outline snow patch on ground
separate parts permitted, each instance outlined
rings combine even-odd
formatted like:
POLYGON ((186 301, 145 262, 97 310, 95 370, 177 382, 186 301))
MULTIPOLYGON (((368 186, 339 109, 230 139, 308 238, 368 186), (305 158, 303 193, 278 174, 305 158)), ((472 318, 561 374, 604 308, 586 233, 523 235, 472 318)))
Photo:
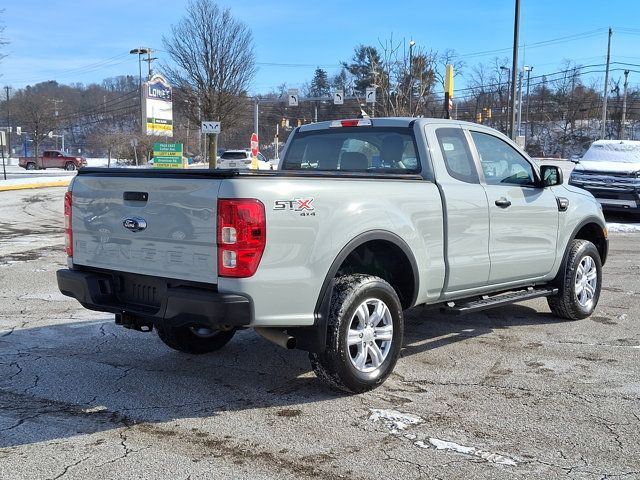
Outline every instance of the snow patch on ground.
POLYGON ((34 300, 55 301, 67 301, 69 298, 60 293, 40 294, 32 293, 34 294, 25 294, 21 296, 17 299, 21 301, 24 300, 34 300))
POLYGON ((607 222, 607 228, 610 233, 629 233, 640 232, 640 223, 625 223, 607 222))
POLYGON ((452 442, 442 440, 435 438, 428 438, 429 445, 422 441, 415 442, 415 445, 421 448, 430 448, 430 445, 434 447, 438 450, 447 450, 480 458, 488 462, 493 463, 511 466, 517 466, 516 462, 510 458, 499 454, 493 453, 476 448, 462 445, 452 442))
POLYGON ((404 430, 409 426, 423 423, 423 419, 415 415, 400 412, 396 410, 386 409, 370 409, 371 414, 369 418, 374 422, 381 421, 389 428, 390 432, 394 434, 404 430))
POLYGON ((69 182, 72 176, 68 175, 64 176, 40 177, 34 177, 30 175, 27 177, 23 178, 2 180, 0 184, 2 186, 10 186, 26 184, 51 183, 52 182, 69 182))

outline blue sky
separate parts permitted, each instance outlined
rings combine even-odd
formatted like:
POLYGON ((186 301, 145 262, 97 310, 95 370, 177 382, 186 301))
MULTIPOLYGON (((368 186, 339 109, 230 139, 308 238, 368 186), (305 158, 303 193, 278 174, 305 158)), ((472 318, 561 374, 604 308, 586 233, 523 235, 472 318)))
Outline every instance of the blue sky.
MULTIPOLYGON (((463 74, 480 62, 488 62, 495 56, 510 57, 513 31, 514 0, 388 1, 349 2, 332 0, 316 1, 298 1, 220 0, 220 4, 231 8, 233 15, 248 24, 253 32, 259 69, 251 88, 252 93, 265 93, 281 83, 297 88, 310 79, 316 66, 321 66, 332 75, 339 70, 339 61, 351 59, 354 47, 360 43, 374 45, 393 34, 395 39, 408 41, 413 38, 419 46, 440 51, 453 48, 467 64, 463 74), (273 65, 269 63, 296 65, 292 66, 273 65), (488 51, 492 53, 469 55, 488 51)), ((142 45, 162 50, 162 37, 183 14, 186 1, 180 0, 154 2, 123 0, 92 1, 54 0, 44 1, 24 0, 4 3, 4 14, 0 16, 6 27, 5 36, 11 43, 5 50, 8 55, 0 65, 0 84, 17 87, 48 80, 56 80, 61 83, 98 82, 107 77, 124 74, 138 75, 137 56, 127 54, 131 49, 142 45)), ((612 61, 631 63, 630 86, 640 86, 640 2, 633 0, 605 3, 600 0, 521 0, 521 45, 529 45, 524 52, 525 62, 534 66, 534 75, 557 71, 564 58, 580 64, 604 64, 606 53, 607 27, 613 26, 612 61), (534 44, 564 37, 571 37, 551 44, 539 45, 534 44)), ((622 77, 622 71, 613 71, 612 79, 622 77)), ((166 61, 166 55, 160 51, 155 55, 166 61)), ((462 77, 455 86, 465 84, 462 77)))

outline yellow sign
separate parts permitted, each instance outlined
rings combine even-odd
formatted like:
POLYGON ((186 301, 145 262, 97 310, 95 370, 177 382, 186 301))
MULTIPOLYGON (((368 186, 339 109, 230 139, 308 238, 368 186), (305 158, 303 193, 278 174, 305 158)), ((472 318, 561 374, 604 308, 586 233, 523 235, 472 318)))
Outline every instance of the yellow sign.
POLYGON ((450 97, 453 97, 454 87, 454 78, 453 65, 447 64, 446 66, 444 86, 445 93, 448 93, 450 97))

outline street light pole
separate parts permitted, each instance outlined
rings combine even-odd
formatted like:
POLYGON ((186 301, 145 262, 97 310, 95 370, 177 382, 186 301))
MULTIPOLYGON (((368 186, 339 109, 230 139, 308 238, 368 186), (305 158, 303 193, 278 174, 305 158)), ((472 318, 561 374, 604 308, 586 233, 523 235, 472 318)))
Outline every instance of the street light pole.
MULTIPOLYGON (((526 124, 527 124, 525 128, 525 139, 526 139, 526 127, 529 126, 529 102, 530 104, 529 98, 530 76, 530 74, 534 67, 526 65, 524 68, 527 73, 527 82, 526 105, 526 124)), ((531 127, 530 130, 531 136, 533 136, 533 130, 531 127)), ((525 140, 525 144, 526 144, 526 140, 525 140)))
POLYGON ((520 0, 515 0, 515 8, 514 31, 513 53, 511 75, 511 109, 510 138, 514 140, 514 133, 516 112, 515 108, 516 98, 516 94, 515 90, 516 86, 516 77, 518 61, 519 28, 520 6, 520 0))
POLYGON ((621 121, 621 140, 625 140, 626 122, 627 98, 628 88, 628 76, 631 70, 624 70, 624 86, 623 101, 621 121))
POLYGON ((416 43, 413 39, 409 43, 409 115, 412 116, 412 92, 413 94, 412 87, 413 80, 412 61, 412 52, 413 48, 416 43))
POLYGON ((143 96, 142 87, 142 76, 141 69, 142 55, 150 53, 151 49, 143 47, 130 50, 130 54, 134 54, 138 55, 139 71, 139 84, 140 106, 140 113, 141 133, 144 134, 146 129, 145 130, 145 125, 146 121, 145 116, 143 109, 142 94, 143 96))
POLYGON ((522 88, 523 70, 518 73, 518 99, 517 122, 517 135, 520 136, 521 134, 521 127, 522 105, 522 88))
POLYGON ((610 27, 608 31, 608 43, 606 64, 604 89, 603 96, 602 122, 601 129, 601 139, 605 139, 606 135, 606 125, 607 111, 608 89, 608 84, 610 64, 611 39, 612 35, 612 28, 610 27))
POLYGON ((510 96, 510 91, 511 93, 510 87, 511 83, 510 81, 511 73, 511 69, 507 67, 503 66, 500 66, 500 70, 503 70, 507 72, 507 113, 506 111, 507 116, 507 120, 506 125, 507 133, 510 132, 510 96))

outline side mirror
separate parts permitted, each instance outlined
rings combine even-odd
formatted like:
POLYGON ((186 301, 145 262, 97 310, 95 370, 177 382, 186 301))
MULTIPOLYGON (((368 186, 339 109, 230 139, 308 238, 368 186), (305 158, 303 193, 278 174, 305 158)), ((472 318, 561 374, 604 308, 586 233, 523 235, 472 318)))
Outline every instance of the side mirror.
POLYGON ((563 175, 562 171, 559 167, 552 165, 544 165, 540 167, 540 171, 542 182, 543 187, 548 187, 557 185, 561 185, 563 182, 563 175))
POLYGON ((569 160, 574 163, 579 163, 581 157, 579 155, 575 154, 570 156, 569 160))

